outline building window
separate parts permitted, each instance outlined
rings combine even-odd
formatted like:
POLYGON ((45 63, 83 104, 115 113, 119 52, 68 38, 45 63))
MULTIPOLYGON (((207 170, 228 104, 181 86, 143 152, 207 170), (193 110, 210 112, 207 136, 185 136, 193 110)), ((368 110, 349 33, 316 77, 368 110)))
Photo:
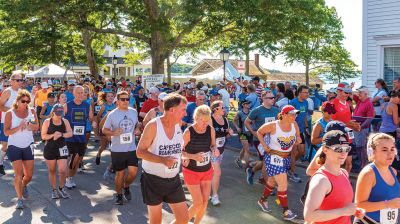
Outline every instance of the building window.
POLYGON ((392 88, 394 79, 400 77, 400 46, 398 47, 390 47, 384 48, 384 79, 390 89, 392 88))

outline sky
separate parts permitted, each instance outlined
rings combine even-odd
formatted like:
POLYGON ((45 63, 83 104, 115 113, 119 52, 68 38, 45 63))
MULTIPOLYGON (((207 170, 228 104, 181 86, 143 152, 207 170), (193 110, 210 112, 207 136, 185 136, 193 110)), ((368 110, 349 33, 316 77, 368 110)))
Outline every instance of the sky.
MULTIPOLYGON (((345 38, 343 42, 346 49, 350 52, 352 60, 358 65, 359 69, 361 69, 362 61, 362 0, 325 0, 327 5, 331 7, 335 7, 338 14, 342 21, 343 27, 343 31, 345 38)), ((263 68, 279 70, 285 72, 304 72, 304 67, 300 64, 296 63, 292 65, 285 65, 285 59, 282 57, 278 57, 273 63, 270 59, 260 55, 260 64, 263 68)), ((254 59, 254 53, 251 54, 250 59, 254 59)), ((213 56, 216 58, 219 58, 218 54, 213 56)), ((210 58, 210 56, 205 56, 205 58, 210 58)))

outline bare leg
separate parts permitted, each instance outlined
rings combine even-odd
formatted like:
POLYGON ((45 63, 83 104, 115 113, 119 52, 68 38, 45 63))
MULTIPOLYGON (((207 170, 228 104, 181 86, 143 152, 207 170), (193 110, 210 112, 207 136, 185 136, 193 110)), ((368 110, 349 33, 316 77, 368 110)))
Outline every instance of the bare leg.
POLYGON ((158 204, 160 205, 150 206, 149 205, 147 206, 148 210, 149 220, 149 224, 162 224, 162 204, 158 204))
POLYGON ((178 203, 170 204, 169 205, 175 216, 175 223, 178 224, 187 224, 189 221, 189 214, 186 202, 182 202, 178 203))
POLYGON ((52 188, 53 189, 57 189, 56 172, 56 160, 46 160, 46 164, 48 169, 48 176, 49 182, 52 188))
POLYGON ((59 176, 60 185, 59 185, 62 189, 65 185, 65 183, 67 171, 67 159, 62 159, 57 161, 59 176))
POLYGON ((23 171, 22 160, 15 160, 17 161, 12 162, 12 164, 14 172, 15 177, 14 180, 14 185, 16 193, 18 199, 22 199, 22 179, 23 171))
POLYGON ((213 196, 214 196, 218 195, 218 191, 220 183, 221 172, 220 163, 216 162, 214 163, 212 163, 213 169, 214 167, 214 172, 212 180, 212 188, 213 196))

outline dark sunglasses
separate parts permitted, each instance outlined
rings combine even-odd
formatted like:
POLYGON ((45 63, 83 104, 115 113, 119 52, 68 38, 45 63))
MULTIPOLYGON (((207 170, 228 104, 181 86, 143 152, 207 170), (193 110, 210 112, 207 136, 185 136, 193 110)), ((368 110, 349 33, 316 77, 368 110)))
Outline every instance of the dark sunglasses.
POLYGON ((25 104, 26 103, 28 104, 32 101, 29 100, 21 100, 21 103, 25 104))
POLYGON ((265 97, 262 99, 275 99, 275 97, 265 97))
POLYGON ((125 102, 129 101, 129 98, 119 98, 120 101, 125 102))
POLYGON ((10 87, 10 85, 3 85, 3 87, 8 88, 6 87, 10 87))
POLYGON ((19 82, 23 82, 25 80, 21 79, 11 79, 14 81, 19 82))
POLYGON ((60 89, 61 92, 65 92, 67 90, 63 89, 60 89))
POLYGON ((334 147, 330 146, 331 147, 327 147, 337 153, 341 153, 343 152, 347 153, 350 152, 351 148, 351 146, 338 146, 334 147))

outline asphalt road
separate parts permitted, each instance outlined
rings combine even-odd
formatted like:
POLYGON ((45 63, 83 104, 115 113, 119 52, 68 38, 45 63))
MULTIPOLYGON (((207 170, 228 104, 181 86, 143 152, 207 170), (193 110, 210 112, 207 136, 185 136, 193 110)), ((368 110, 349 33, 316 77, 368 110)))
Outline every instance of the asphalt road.
MULTIPOLYGON (((147 223, 147 210, 142 200, 138 177, 131 188, 133 196, 132 200, 120 207, 114 204, 113 182, 103 180, 102 175, 110 159, 108 150, 103 153, 102 162, 99 166, 95 165, 94 160, 98 145, 90 145, 85 159, 86 169, 83 174, 77 174, 75 181, 78 187, 68 192, 73 196, 69 199, 55 200, 51 199, 51 190, 48 182, 46 166, 42 154, 43 144, 36 144, 35 149, 35 169, 32 182, 29 186, 30 198, 25 201, 26 208, 22 210, 15 210, 16 199, 13 184, 13 173, 8 161, 6 163, 7 175, 0 178, 0 223, 128 223, 143 224, 147 223)), ((282 222, 281 209, 275 202, 276 197, 270 197, 272 212, 268 214, 261 211, 256 203, 262 192, 263 186, 257 183, 252 186, 247 184, 244 170, 236 167, 233 162, 238 153, 237 149, 239 145, 237 139, 234 137, 227 142, 229 146, 224 155, 224 160, 222 166, 222 178, 219 196, 222 203, 219 207, 214 207, 210 204, 202 223, 239 223, 277 223, 303 223, 302 217, 303 207, 299 200, 304 188, 306 178, 304 169, 299 167, 297 173, 303 178, 303 183, 298 184, 290 182, 288 191, 289 207, 300 217, 292 222, 282 222)), ((169 223, 173 218, 170 210, 166 204, 163 211, 163 223, 169 223)), ((187 191, 187 203, 190 205, 190 195, 187 191)), ((257 180, 259 173, 254 179, 257 180)))

